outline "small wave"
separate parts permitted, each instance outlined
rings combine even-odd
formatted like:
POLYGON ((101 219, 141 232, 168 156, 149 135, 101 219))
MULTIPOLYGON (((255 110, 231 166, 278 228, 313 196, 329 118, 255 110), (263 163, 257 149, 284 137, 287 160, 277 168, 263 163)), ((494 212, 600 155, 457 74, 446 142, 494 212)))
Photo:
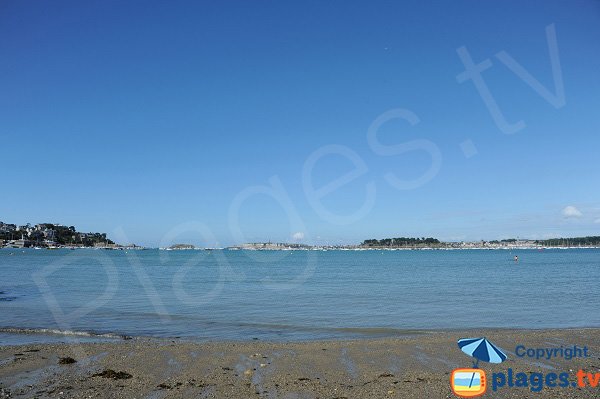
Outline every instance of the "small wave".
POLYGON ((0 290, 0 302, 9 302, 14 300, 18 298, 15 296, 6 296, 7 292, 2 290, 1 292, 0 290))
POLYGON ((223 327, 228 327, 268 331, 272 333, 284 332, 299 333, 305 333, 309 335, 340 337, 358 336, 371 337, 408 337, 425 334, 433 332, 429 330, 389 327, 372 327, 366 326, 344 327, 329 326, 284 324, 272 323, 232 322, 228 323, 224 322, 212 322, 208 324, 216 324, 223 327))
POLYGON ((13 301, 17 298, 15 297, 0 297, 0 302, 8 302, 13 301))
POLYGON ((100 333, 84 331, 62 330, 58 329, 44 328, 22 328, 7 327, 3 328, 0 328, 0 333, 23 334, 35 334, 56 335, 78 337, 106 338, 109 339, 131 339, 131 337, 126 335, 117 334, 109 333, 100 333))

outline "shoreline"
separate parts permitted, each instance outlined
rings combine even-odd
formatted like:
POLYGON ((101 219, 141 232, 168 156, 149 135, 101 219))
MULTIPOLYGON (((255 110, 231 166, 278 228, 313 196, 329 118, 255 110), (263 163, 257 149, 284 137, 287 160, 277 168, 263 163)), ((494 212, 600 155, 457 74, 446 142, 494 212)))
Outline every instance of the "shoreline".
MULTIPOLYGON (((384 338, 298 342, 229 341, 199 342, 139 339, 77 344, 36 344, 16 346, 0 346, 0 397, 80 398, 84 397, 131 398, 138 397, 161 398, 211 397, 216 398, 375 398, 440 398, 453 397, 449 385, 449 375, 454 368, 471 367, 471 359, 458 349, 456 342, 459 338, 485 336, 507 352, 509 357, 506 362, 496 365, 486 363, 481 366, 490 376, 495 372, 505 372, 508 368, 527 373, 584 369, 590 372, 600 372, 600 328, 595 328, 528 330, 502 329, 482 329, 446 331, 395 338, 384 338), (585 358, 534 359, 515 356, 515 348, 518 344, 533 348, 587 346, 592 356, 585 358), (73 358, 73 363, 60 364, 60 358, 73 358)), ((579 398, 596 396, 599 388, 546 388, 534 396, 543 398, 558 397, 579 398)), ((524 397, 533 393, 527 388, 502 388, 493 397, 524 397)))
POLYGON ((49 250, 53 251, 58 250, 97 250, 120 251, 162 251, 175 252, 198 251, 233 251, 231 252, 244 251, 275 251, 322 251, 326 252, 331 251, 458 251, 481 250, 535 250, 539 251, 550 250, 595 250, 600 249, 600 246, 476 246, 454 247, 348 247, 338 247, 316 246, 309 248, 239 248, 235 247, 219 248, 187 248, 175 249, 163 248, 139 247, 80 247, 66 246, 49 248, 43 247, 18 247, 0 246, 0 250, 49 250))
POLYGON ((509 333, 566 332, 600 331, 600 326, 568 326, 566 327, 505 327, 431 328, 424 329, 412 328, 351 327, 347 328, 340 327, 335 329, 346 333, 327 337, 317 336, 313 338, 262 338, 254 337, 246 339, 208 337, 202 336, 169 336, 135 335, 118 332, 111 332, 84 330, 62 330, 55 328, 30 328, 0 327, 0 347, 55 344, 103 343, 116 343, 124 341, 136 341, 203 344, 219 343, 228 344, 262 343, 281 344, 302 344, 322 342, 341 342, 387 340, 402 339, 423 336, 433 336, 443 334, 461 333, 465 334, 486 331, 500 333, 504 331, 509 333))

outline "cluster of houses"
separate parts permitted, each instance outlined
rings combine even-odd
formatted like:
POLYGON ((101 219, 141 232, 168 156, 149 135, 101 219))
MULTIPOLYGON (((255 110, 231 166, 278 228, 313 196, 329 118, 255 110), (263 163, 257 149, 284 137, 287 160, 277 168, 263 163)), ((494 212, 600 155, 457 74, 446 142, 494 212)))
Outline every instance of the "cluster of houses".
POLYGON ((34 226, 29 224, 22 226, 0 222, 0 245, 7 247, 20 248, 38 246, 45 246, 49 247, 59 245, 56 241, 56 230, 52 228, 47 224, 38 224, 34 226))
POLYGON ((313 247, 304 244, 292 243, 281 243, 264 242, 260 243, 246 243, 241 245, 229 247, 226 249, 233 250, 303 250, 312 249, 313 247))
POLYGON ((69 227, 58 224, 43 223, 34 225, 28 224, 21 226, 0 222, 0 247, 24 248, 27 247, 42 247, 53 248, 63 246, 79 247, 102 246, 104 247, 114 245, 114 243, 106 238, 106 234, 94 233, 83 233, 77 232, 74 226, 69 227))

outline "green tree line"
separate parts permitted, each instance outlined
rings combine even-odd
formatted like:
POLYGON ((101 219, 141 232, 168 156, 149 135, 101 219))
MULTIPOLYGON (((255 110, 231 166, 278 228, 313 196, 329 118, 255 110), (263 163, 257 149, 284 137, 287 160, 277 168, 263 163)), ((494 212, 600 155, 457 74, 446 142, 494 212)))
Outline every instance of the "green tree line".
POLYGON ((547 246, 600 246, 600 236, 588 236, 586 237, 561 238, 542 240, 537 240, 536 243, 540 245, 547 246))

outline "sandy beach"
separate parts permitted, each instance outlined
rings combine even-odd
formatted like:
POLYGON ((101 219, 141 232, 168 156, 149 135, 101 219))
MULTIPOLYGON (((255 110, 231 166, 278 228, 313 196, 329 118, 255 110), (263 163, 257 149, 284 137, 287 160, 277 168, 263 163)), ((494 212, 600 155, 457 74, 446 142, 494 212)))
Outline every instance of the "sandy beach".
MULTIPOLYGON (((365 340, 286 343, 248 342, 220 342, 198 343, 167 340, 133 339, 110 343, 64 344, 42 344, 0 347, 0 398, 294 398, 454 398, 449 385, 449 376, 453 369, 472 366, 471 359, 458 349, 456 342, 458 338, 486 336, 507 352, 509 359, 500 365, 481 364, 490 379, 493 372, 505 372, 508 368, 527 373, 570 372, 572 379, 579 368, 595 373, 600 372, 600 329, 557 330, 489 330, 410 333, 406 337, 365 340), (515 349, 519 344, 529 348, 588 347, 590 357, 567 360, 563 358, 539 359, 515 356, 515 349)), ((585 398, 600 397, 600 387, 545 388, 540 392, 533 392, 528 388, 499 388, 494 393, 489 386, 487 397, 514 398, 585 398)))

